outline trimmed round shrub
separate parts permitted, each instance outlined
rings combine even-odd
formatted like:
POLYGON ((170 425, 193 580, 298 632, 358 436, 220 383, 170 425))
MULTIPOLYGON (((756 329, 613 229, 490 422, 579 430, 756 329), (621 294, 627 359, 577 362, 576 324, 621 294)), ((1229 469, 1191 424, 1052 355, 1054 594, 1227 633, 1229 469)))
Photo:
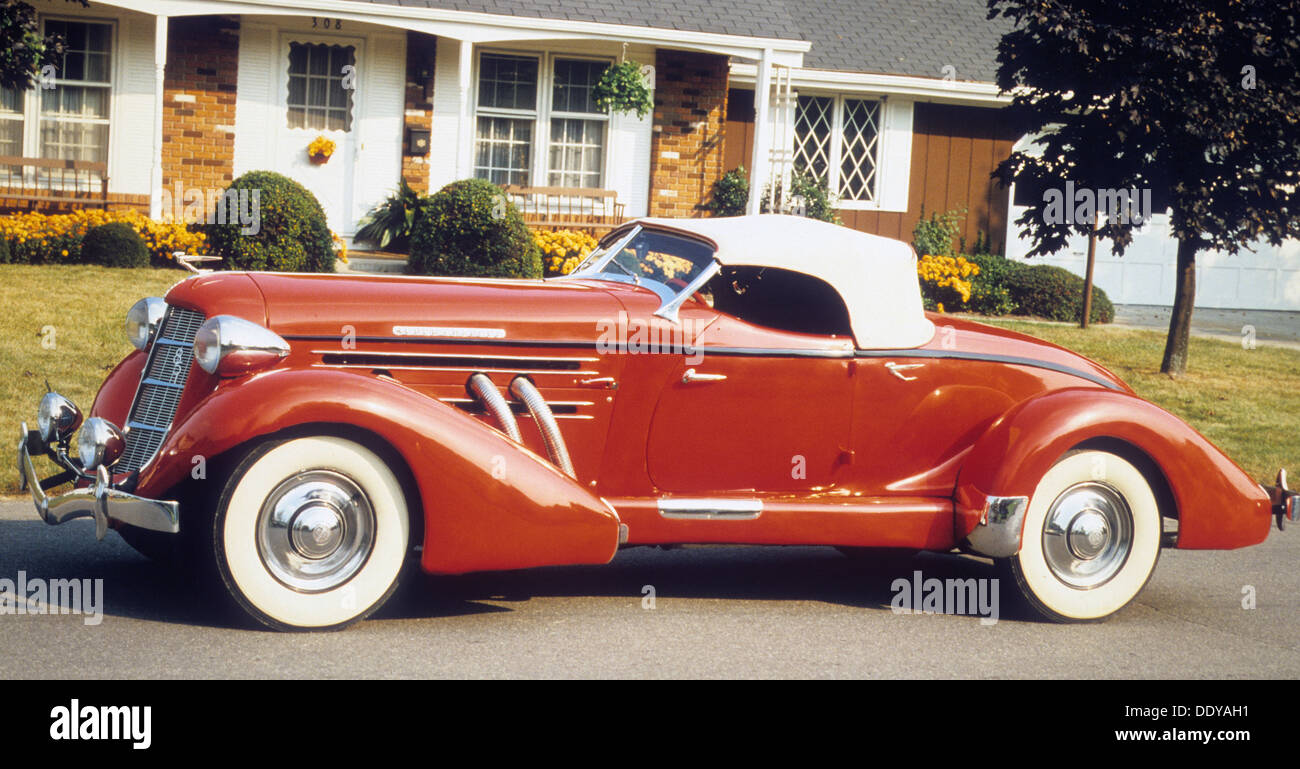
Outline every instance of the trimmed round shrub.
MULTIPOLYGON (((1019 266, 1008 275, 1005 284, 1017 307, 1016 314, 1037 316, 1056 321, 1077 322, 1081 316, 1084 279, 1061 267, 1049 265, 1019 266)), ((1104 291, 1094 285, 1090 321, 1096 323, 1110 323, 1114 317, 1114 308, 1104 291)))
POLYGON ((423 201, 416 215, 412 230, 407 271, 412 274, 448 276, 537 278, 542 276, 541 251, 520 214, 501 189, 485 180, 467 179, 451 183, 423 201))
POLYGON ((90 228, 86 233, 81 244, 81 258, 83 262, 111 267, 131 268, 148 266, 150 261, 150 253, 143 240, 133 227, 124 222, 111 222, 90 228))
POLYGON ((315 196, 299 183, 283 175, 267 171, 252 171, 232 181, 222 205, 227 205, 227 201, 247 201, 245 210, 254 216, 252 225, 241 222, 237 213, 241 209, 238 204, 232 205, 237 215, 227 216, 225 222, 206 225, 205 231, 212 254, 223 257, 220 267, 224 269, 260 270, 290 272, 334 272, 335 257, 332 238, 324 211, 315 196))
POLYGON ((966 308, 975 313, 993 316, 1012 314, 1016 309, 1016 304, 1012 299, 1006 284, 1008 277, 1024 265, 996 254, 973 254, 966 256, 967 260, 976 264, 979 268, 979 274, 972 282, 971 296, 966 308))

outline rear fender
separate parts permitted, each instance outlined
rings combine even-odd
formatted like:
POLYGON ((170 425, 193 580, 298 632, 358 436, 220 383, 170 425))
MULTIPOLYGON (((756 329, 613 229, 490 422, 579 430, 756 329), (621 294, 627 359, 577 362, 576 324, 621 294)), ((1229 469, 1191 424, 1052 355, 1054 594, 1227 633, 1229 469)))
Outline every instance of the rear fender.
POLYGON ((345 425, 371 433, 388 443, 404 460, 414 477, 424 512, 423 568, 430 573, 458 573, 549 565, 606 563, 616 554, 620 521, 611 507, 541 457, 478 420, 396 382, 350 371, 285 369, 224 381, 171 430, 158 455, 142 472, 136 493, 162 495, 189 477, 197 455, 208 463, 229 451, 298 426, 317 424, 345 425))
POLYGON ((1266 539, 1271 521, 1268 495, 1259 484, 1209 441, 1175 415, 1128 393, 1090 388, 1074 388, 1049 392, 1019 403, 1000 418, 978 439, 960 471, 956 491, 956 535, 960 541, 978 526, 988 496, 1010 497, 1031 496, 1040 479, 1066 452, 1086 442, 1101 439, 1119 440, 1147 455, 1168 484, 1179 521, 1178 547, 1193 549, 1229 549, 1256 544, 1266 539))

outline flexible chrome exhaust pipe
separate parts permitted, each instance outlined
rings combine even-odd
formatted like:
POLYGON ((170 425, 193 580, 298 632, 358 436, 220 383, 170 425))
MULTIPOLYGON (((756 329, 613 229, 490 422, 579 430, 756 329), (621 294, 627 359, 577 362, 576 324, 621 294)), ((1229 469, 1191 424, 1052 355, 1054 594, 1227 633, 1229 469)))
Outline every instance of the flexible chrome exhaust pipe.
POLYGON ((467 380, 466 387, 470 394, 477 399, 496 420, 502 431, 515 442, 522 443, 522 436, 518 425, 510 406, 488 376, 482 373, 475 373, 467 380))
POLYGON ((523 375, 519 375, 510 382, 509 390, 512 395, 522 401, 537 424, 552 462, 570 477, 577 477, 574 468, 558 426, 551 410, 533 382, 523 375))

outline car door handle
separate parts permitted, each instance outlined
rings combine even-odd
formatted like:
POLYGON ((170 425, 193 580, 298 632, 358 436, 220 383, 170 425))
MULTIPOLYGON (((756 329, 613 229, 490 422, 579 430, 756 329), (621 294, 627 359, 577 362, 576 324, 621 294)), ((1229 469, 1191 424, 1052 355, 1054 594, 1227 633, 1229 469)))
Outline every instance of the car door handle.
POLYGON ((697 382, 704 382, 721 381, 727 379, 727 375, 713 374, 705 374, 697 373, 693 367, 685 371, 682 378, 682 383, 687 384, 697 382))
POLYGON ((908 376, 900 372, 924 367, 925 364, 898 364, 891 361, 885 364, 886 368, 897 377, 905 381, 913 381, 918 377, 912 376, 908 376))

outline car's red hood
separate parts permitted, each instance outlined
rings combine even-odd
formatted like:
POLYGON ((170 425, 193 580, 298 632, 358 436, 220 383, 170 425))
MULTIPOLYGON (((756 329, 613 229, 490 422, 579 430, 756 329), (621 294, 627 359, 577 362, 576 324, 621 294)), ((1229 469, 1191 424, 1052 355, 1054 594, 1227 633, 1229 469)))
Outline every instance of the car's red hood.
POLYGON ((594 340, 599 320, 616 317, 622 305, 606 291, 577 283, 534 280, 487 280, 370 275, 315 275, 260 273, 219 273, 188 281, 174 289, 168 299, 190 305, 210 316, 219 313, 235 314, 263 323, 282 336, 339 336, 350 333, 357 337, 442 336, 420 333, 420 329, 449 329, 466 332, 482 329, 509 340, 594 340), (251 299, 264 300, 264 317, 256 317, 248 304, 251 299))

